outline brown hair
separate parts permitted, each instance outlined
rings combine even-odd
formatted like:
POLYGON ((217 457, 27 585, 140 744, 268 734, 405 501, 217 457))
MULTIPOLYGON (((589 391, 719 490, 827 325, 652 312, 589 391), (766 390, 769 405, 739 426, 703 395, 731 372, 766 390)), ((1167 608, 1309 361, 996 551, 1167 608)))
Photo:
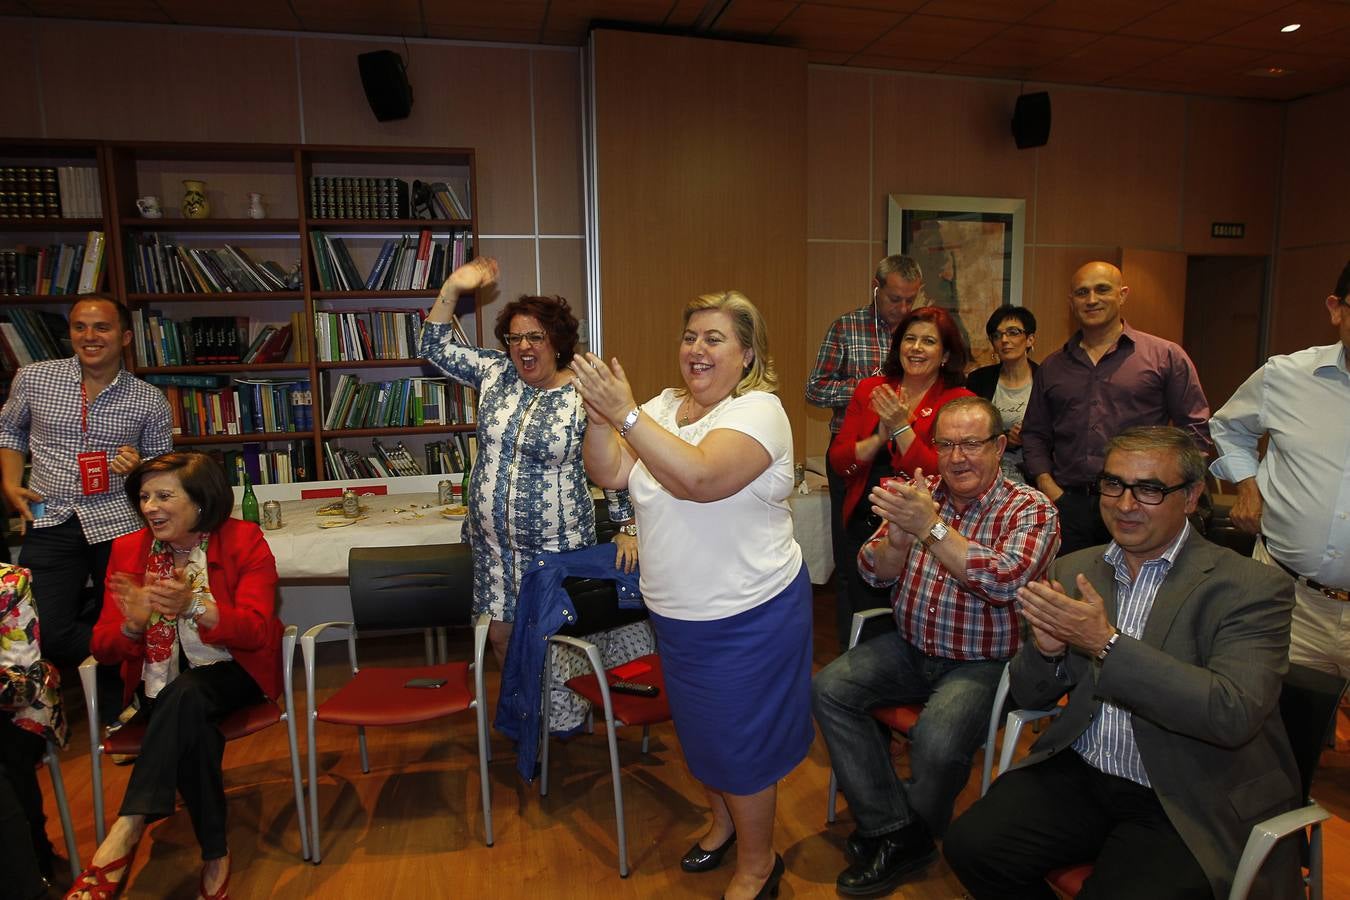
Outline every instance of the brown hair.
POLYGON ((947 387, 958 387, 965 384, 965 368, 970 355, 965 341, 951 316, 943 308, 929 306, 912 310, 898 324, 894 332, 889 350, 882 366, 882 373, 891 377, 903 377, 904 369, 899 357, 899 348, 905 333, 915 322, 930 322, 938 332, 943 351, 947 356, 947 361, 941 366, 939 375, 947 387))
POLYGON ((134 509, 140 512, 140 495, 143 480, 150 475, 160 473, 176 473, 187 495, 198 508, 198 518, 192 529, 196 531, 214 532, 229 518, 234 506, 234 496, 223 468, 214 458, 203 453, 191 451, 177 451, 141 461, 125 478, 125 492, 134 509))
POLYGON ((540 322, 557 354, 557 367, 561 368, 569 364, 574 355, 579 336, 579 324, 567 301, 560 296, 541 296, 523 295, 518 299, 507 304, 497 316, 494 334, 500 343, 506 348, 506 338, 512 318, 518 315, 531 316, 540 322))

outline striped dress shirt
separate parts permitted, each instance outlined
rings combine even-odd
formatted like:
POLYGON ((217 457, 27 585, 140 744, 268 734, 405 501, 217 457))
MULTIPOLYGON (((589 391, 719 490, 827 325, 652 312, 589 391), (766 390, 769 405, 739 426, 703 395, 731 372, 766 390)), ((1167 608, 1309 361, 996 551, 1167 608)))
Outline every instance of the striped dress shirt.
POLYGON ((890 523, 884 523, 859 552, 858 568, 863 579, 877 588, 893 584, 892 603, 900 636, 928 656, 960 660, 1006 660, 1014 655, 1022 643, 1022 631, 1013 607, 1017 589, 1042 575, 1057 553, 1061 538, 1056 510, 1042 493, 1026 485, 1016 484, 1001 476, 986 492, 958 512, 942 485, 932 495, 939 504, 938 516, 969 542, 964 574, 971 587, 967 587, 917 541, 913 544, 900 577, 887 582, 875 575, 875 549, 887 536, 890 523))
MULTIPOLYGON (((1157 594, 1192 530, 1188 521, 1176 538, 1160 557, 1142 564, 1137 578, 1132 580, 1123 550, 1113 540, 1104 554, 1104 560, 1114 568, 1117 606, 1117 628, 1121 634, 1137 639, 1141 638, 1157 594)), ((1140 757, 1132 726, 1132 713, 1108 701, 1103 701, 1098 714, 1072 746, 1086 762, 1104 773, 1124 778, 1147 787, 1152 786, 1140 757)))

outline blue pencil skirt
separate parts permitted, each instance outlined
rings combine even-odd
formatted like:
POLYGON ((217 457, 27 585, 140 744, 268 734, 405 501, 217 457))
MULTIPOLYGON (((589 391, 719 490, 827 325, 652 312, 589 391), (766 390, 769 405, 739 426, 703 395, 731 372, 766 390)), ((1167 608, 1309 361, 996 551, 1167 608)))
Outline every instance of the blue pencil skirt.
POLYGON ((704 621, 677 620, 651 613, 650 619, 656 631, 667 693, 676 731, 692 775, 711 789, 735 795, 750 795, 767 788, 791 771, 807 754, 814 735, 810 709, 812 638, 812 592, 805 565, 786 590, 763 604, 729 618, 704 621))

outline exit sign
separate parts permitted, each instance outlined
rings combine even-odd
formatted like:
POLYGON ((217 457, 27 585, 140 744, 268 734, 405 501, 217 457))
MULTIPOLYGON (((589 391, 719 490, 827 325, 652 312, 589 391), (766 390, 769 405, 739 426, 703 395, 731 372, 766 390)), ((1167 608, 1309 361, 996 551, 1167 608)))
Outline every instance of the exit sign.
POLYGON ((1213 222, 1211 226, 1211 237, 1221 239, 1241 239, 1245 237, 1245 223, 1223 222, 1213 222))

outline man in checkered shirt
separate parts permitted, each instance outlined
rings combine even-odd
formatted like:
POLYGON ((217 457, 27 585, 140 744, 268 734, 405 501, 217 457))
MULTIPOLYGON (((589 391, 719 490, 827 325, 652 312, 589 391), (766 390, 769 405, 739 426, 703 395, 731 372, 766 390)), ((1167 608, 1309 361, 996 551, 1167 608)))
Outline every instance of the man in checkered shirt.
MULTIPOLYGON (((8 401, 0 411, 0 466, 3 494, 11 509, 22 518, 26 532, 19 562, 32 571, 34 596, 42 624, 44 654, 59 665, 76 665, 88 655, 91 628, 101 606, 104 577, 113 539, 142 527, 142 521, 125 496, 122 478, 142 459, 164 454, 172 448, 171 414, 163 393, 122 368, 122 353, 133 337, 128 311, 114 300, 94 297, 76 301, 68 313, 74 356, 24 365, 15 376, 8 401), (22 485, 26 455, 31 458, 32 472, 28 487, 22 485), (92 609, 86 608, 85 586, 92 581, 92 609)), ((100 693, 113 694, 102 676, 100 693)))
MULTIPOLYGON (((884 258, 877 265, 872 282, 872 302, 841 316, 832 323, 820 347, 817 360, 808 379, 805 396, 808 403, 832 410, 830 428, 832 439, 839 431, 848 405, 859 381, 879 373, 890 346, 896 326, 919 301, 924 286, 920 265, 909 256, 892 255, 884 258)), ((842 513, 846 483, 843 476, 832 471, 826 465, 831 505, 831 531, 836 583, 836 621, 841 647, 845 647, 852 613, 871 605, 865 584, 860 586, 851 561, 858 547, 847 539, 842 513)))
POLYGON ((1017 589, 1043 575, 1060 543, 1057 510, 1038 490, 1005 479, 999 464, 1007 442, 1000 414, 987 399, 971 397, 948 402, 938 413, 933 432, 942 483, 931 491, 920 469, 913 482, 876 487, 868 498, 884 522, 858 555, 860 576, 876 586, 891 586, 896 628, 854 647, 817 673, 813 686, 814 713, 829 748, 831 763, 858 826, 845 847, 852 863, 836 880, 840 894, 865 897, 888 892, 938 856, 933 838, 946 832, 955 799, 968 780, 974 750, 983 742, 1001 671, 1023 641, 1013 605, 1017 589), (919 720, 909 732, 912 779, 898 779, 890 756, 888 732, 870 716, 874 708, 924 703, 919 720))

